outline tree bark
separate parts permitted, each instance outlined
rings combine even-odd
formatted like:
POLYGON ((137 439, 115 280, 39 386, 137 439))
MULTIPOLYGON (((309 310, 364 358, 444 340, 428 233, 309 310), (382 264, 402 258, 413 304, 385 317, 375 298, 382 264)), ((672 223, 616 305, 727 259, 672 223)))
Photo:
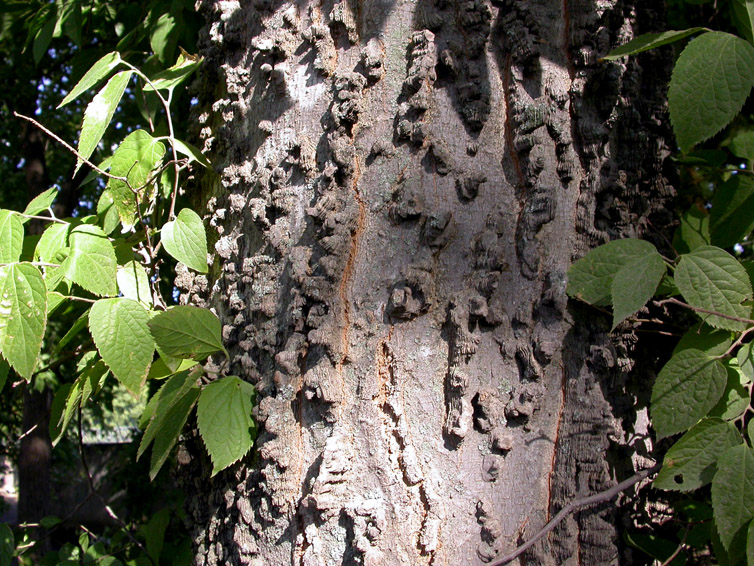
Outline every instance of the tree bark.
MULTIPOLYGON (((647 235, 649 226, 668 227, 670 218, 665 206, 673 191, 663 177, 666 59, 652 53, 637 62, 600 63, 598 57, 661 21, 653 2, 429 0, 367 3, 355 1, 287 2, 201 2, 207 19, 198 124, 218 175, 204 175, 199 198, 214 236, 210 277, 178 269, 183 301, 212 307, 221 318, 231 360, 209 364, 211 372, 238 374, 257 386, 260 433, 253 455, 208 482, 209 465, 194 436, 188 437, 178 473, 190 494, 187 506, 198 564, 352 565, 484 564, 515 548, 570 499, 606 489, 632 470, 632 450, 625 437, 640 426, 647 380, 631 391, 635 341, 627 323, 617 341, 608 337, 609 321, 583 309, 569 309, 565 292, 567 268, 586 249, 615 237, 647 235)), ((525 556, 533 564, 619 564, 621 549, 610 504, 577 513, 525 556)))

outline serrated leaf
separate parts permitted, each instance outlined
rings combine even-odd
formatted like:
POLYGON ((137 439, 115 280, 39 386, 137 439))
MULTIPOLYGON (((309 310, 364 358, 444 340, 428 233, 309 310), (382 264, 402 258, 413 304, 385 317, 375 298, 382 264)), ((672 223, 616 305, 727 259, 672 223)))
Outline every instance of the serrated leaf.
POLYGON ((701 31, 706 31, 706 28, 698 27, 682 30, 671 30, 659 33, 652 33, 644 34, 613 50, 602 59, 606 61, 615 60, 624 56, 636 54, 678 41, 684 38, 701 31))
POLYGON ((653 388, 651 400, 651 413, 653 425, 660 439, 686 430, 706 415, 710 409, 716 405, 724 392, 727 381, 727 372, 725 367, 717 360, 698 350, 688 349, 674 355, 659 373, 653 388))
POLYGON ((742 39, 731 34, 720 32, 708 32, 692 40, 683 51, 676 62, 671 78, 668 95, 671 122, 680 148, 685 152, 696 144, 709 138, 726 126, 741 109, 754 83, 754 47, 742 39))
POLYGON ((40 352, 47 321, 47 300, 45 283, 39 270, 32 265, 19 263, 0 266, 0 353, 18 373, 28 381, 30 380, 40 352))
POLYGON ((112 244, 102 229, 97 226, 84 224, 77 226, 70 231, 69 240, 71 252, 60 267, 67 278, 87 290, 99 296, 111 296, 117 293, 116 277, 117 271, 117 263, 114 249, 112 244))
POLYGON ((717 470, 712 483, 712 503, 716 527, 725 548, 729 549, 734 539, 748 524, 754 516, 754 455, 749 447, 745 444, 741 444, 726 451, 717 461, 717 470))
POLYGON ((651 253, 636 259, 623 266, 615 275, 612 283, 613 321, 611 330, 615 329, 621 322, 639 310, 651 299, 667 270, 665 263, 661 256, 654 249, 651 253))
POLYGON ((116 52, 111 52, 99 59, 84 75, 58 106, 59 108, 74 100, 84 92, 98 83, 102 80, 114 69, 121 63, 120 53, 116 52))
POLYGON ((0 210, 0 263, 11 263, 19 260, 23 247, 24 230, 23 225, 18 215, 8 210, 0 210))
POLYGON ((754 229, 754 179, 745 175, 734 175, 726 182, 717 186, 712 201, 712 206, 710 214, 710 224, 711 242, 716 246, 725 248, 731 247, 740 242, 754 229))
POLYGON ((115 179, 109 179, 107 189, 112 197, 123 227, 127 229, 138 223, 137 208, 139 202, 144 194, 144 187, 153 171, 161 161, 165 153, 165 146, 144 130, 136 130, 127 136, 115 151, 111 164, 110 173, 115 176, 128 178, 128 183, 115 179))
POLYGON ((145 92, 157 90, 167 90, 171 91, 179 84, 191 75, 199 66, 202 59, 195 56, 190 56, 183 51, 178 57, 176 64, 165 70, 157 74, 150 80, 151 84, 147 83, 143 88, 145 92))
POLYGON ((613 279, 621 268, 634 260, 648 255, 656 251, 653 245, 646 241, 635 239, 623 239, 609 242, 590 251, 582 258, 573 263, 568 272, 568 283, 567 292, 569 296, 580 299, 590 304, 599 306, 610 304, 613 279))
POLYGON ((210 161, 194 146, 186 142, 176 139, 174 139, 175 148, 178 153, 184 155, 189 158, 189 162, 195 161, 205 167, 210 167, 211 165, 210 161))
POLYGON ((170 255, 190 268, 201 273, 206 273, 208 269, 207 262, 207 242, 205 228, 199 215, 190 209, 184 208, 178 214, 175 220, 167 223, 163 226, 161 234, 163 246, 170 255))
MULTIPOLYGON (((52 205, 58 194, 57 187, 53 187, 36 196, 33 200, 29 202, 22 214, 32 216, 48 210, 52 205)), ((23 217, 21 221, 25 223, 28 219, 23 217)))
POLYGON ((730 5, 732 9, 733 16, 733 20, 741 36, 745 38, 750 43, 754 43, 754 3, 749 0, 731 0, 730 5))
POLYGON ((150 401, 145 409, 144 414, 151 416, 147 425, 144 421, 144 416, 140 421, 140 427, 146 429, 141 441, 137 455, 137 460, 152 443, 152 456, 150 462, 150 478, 154 479, 167 458, 181 431, 199 395, 200 391, 196 383, 198 373, 194 371, 185 371, 171 377, 150 401))
POLYGON ((251 414, 254 390, 252 385, 235 376, 226 376, 206 386, 200 394, 197 409, 197 422, 200 434, 213 463, 212 476, 239 460, 247 453, 253 444, 255 427, 251 414))
MULTIPOLYGON (((133 72, 128 70, 115 74, 97 94, 87 107, 85 112, 78 144, 78 152, 83 159, 89 159, 100 141, 115 112, 133 72)), ((75 171, 84 163, 78 158, 75 171)))
POLYGON ((711 356, 718 356, 724 354, 732 344, 732 336, 731 332, 726 330, 713 328, 703 323, 698 323, 686 332, 676 346, 673 352, 675 354, 685 349, 695 349, 700 350, 711 356))
POLYGON ((118 267, 117 276, 117 280, 120 291, 124 297, 143 303, 150 306, 153 304, 148 276, 143 266, 135 261, 131 261, 123 265, 118 267))
POLYGON ((14 536, 12 531, 8 524, 4 523, 0 523, 0 566, 10 566, 14 557, 15 549, 15 545, 14 536))
POLYGON ((220 320, 208 309, 186 305, 177 306, 156 315, 149 321, 148 325, 157 346, 169 356, 187 358, 201 359, 215 352, 222 351, 227 354, 222 343, 222 332, 220 320))
POLYGON ((749 380, 735 363, 729 360, 726 364, 726 368, 728 376, 725 390, 718 403, 707 413, 711 417, 718 417, 726 421, 731 421, 741 416, 748 407, 750 400, 750 395, 747 387, 749 380))
POLYGON ((680 224, 674 235, 673 242, 674 249, 680 254, 687 253, 700 247, 710 245, 710 217, 707 212, 693 205, 688 211, 681 216, 680 224))
POLYGON ((158 358, 153 362, 148 375, 148 379, 153 379, 157 380, 164 379, 175 373, 191 369, 193 367, 198 363, 194 360, 184 359, 180 359, 178 366, 174 369, 169 367, 162 358, 158 358))
MULTIPOLYGON (((750 316, 750 308, 741 304, 752 297, 752 287, 747 272, 735 258, 720 248, 705 246, 682 256, 675 271, 675 282, 685 299, 691 306, 733 317, 746 318, 750 316)), ((699 313, 704 321, 711 326, 737 331, 743 331, 748 324, 711 314, 699 313)))
POLYGON ((117 379, 136 397, 140 394, 154 354, 154 342, 147 326, 149 314, 138 302, 125 298, 100 299, 92 306, 89 316, 89 329, 99 352, 102 358, 117 379))
POLYGON ((716 471, 715 463, 719 457, 730 448, 741 443, 741 436, 733 425, 720 419, 712 418, 702 420, 681 437, 670 449, 665 456, 662 468, 654 480, 653 485, 658 488, 667 490, 688 491, 694 490, 711 482, 716 471))

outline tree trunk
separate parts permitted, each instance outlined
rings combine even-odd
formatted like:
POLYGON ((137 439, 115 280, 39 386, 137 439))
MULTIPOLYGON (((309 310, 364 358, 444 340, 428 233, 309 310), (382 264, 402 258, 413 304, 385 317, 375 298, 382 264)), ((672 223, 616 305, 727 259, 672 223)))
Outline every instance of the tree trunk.
MULTIPOLYGON (((488 563, 532 536, 566 501, 608 488, 632 470, 632 449, 624 438, 641 427, 645 393, 630 393, 635 341, 628 324, 619 341, 609 339, 609 321, 592 311, 568 309, 565 274, 573 258, 612 237, 644 235, 648 226, 668 227, 666 204, 673 191, 663 179, 666 60, 656 55, 613 64, 597 61, 611 48, 659 24, 655 3, 450 0, 408 2, 206 1, 199 133, 219 175, 203 177, 200 201, 214 235, 210 278, 179 270, 182 301, 211 306, 220 317, 232 360, 209 370, 240 375, 257 386, 260 433, 253 455, 208 482, 210 468, 194 437, 188 438, 178 472, 189 492, 188 509, 198 564, 403 565, 488 563)), ((624 564, 610 504, 577 513, 526 555, 530 564, 624 564)))

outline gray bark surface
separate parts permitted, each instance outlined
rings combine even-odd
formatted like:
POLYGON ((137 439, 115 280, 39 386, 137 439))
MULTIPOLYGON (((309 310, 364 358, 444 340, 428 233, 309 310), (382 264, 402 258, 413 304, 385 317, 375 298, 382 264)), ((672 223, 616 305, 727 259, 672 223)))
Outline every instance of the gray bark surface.
MULTIPOLYGON (((666 202, 672 191, 662 176, 665 60, 650 54, 638 62, 598 63, 598 57, 658 22, 653 8, 612 1, 486 2, 482 0, 239 2, 202 2, 207 23, 197 130, 218 174, 203 177, 200 198, 213 238, 210 278, 179 270, 183 301, 212 307, 220 317, 232 361, 211 371, 240 375, 257 386, 259 403, 255 412, 261 431, 253 456, 208 481, 210 467, 194 436, 187 439, 178 473, 189 493, 187 508, 199 564, 306 565, 377 565, 484 564, 518 546, 568 500, 607 488, 632 468, 625 436, 633 430, 640 401, 626 387, 633 368, 633 335, 612 342, 605 321, 593 312, 567 309, 566 272, 573 258, 612 237, 643 235, 649 223, 667 226, 666 202), (615 445, 623 452, 607 463, 615 445)), ((616 564, 622 561, 610 506, 580 511, 525 556, 533 564, 616 564)))

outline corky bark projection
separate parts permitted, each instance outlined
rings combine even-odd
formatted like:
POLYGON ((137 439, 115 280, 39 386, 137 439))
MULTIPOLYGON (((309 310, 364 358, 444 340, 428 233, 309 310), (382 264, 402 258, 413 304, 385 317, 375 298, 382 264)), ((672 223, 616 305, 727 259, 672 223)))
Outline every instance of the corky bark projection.
MULTIPOLYGON (((568 312, 565 290, 567 266, 590 247, 614 237, 645 234, 648 222, 667 225, 663 204, 671 192, 662 177, 665 63, 598 63, 599 56, 660 21, 653 8, 608 0, 595 2, 449 0, 301 2, 208 0, 199 3, 208 22, 203 41, 197 132, 218 173, 203 176, 200 198, 214 240, 209 278, 178 269, 183 301, 212 307, 220 317, 231 361, 214 360, 211 370, 240 375, 257 387, 260 434, 253 455, 210 480, 207 459, 190 437, 179 458, 198 564, 307 565, 488 564, 539 529, 565 501, 611 486, 619 473, 605 458, 633 427, 633 400, 623 384, 630 376, 631 334, 616 346, 609 338, 607 322, 568 312)), ((618 564, 618 534, 608 507, 582 511, 525 556, 535 564, 618 564)))

